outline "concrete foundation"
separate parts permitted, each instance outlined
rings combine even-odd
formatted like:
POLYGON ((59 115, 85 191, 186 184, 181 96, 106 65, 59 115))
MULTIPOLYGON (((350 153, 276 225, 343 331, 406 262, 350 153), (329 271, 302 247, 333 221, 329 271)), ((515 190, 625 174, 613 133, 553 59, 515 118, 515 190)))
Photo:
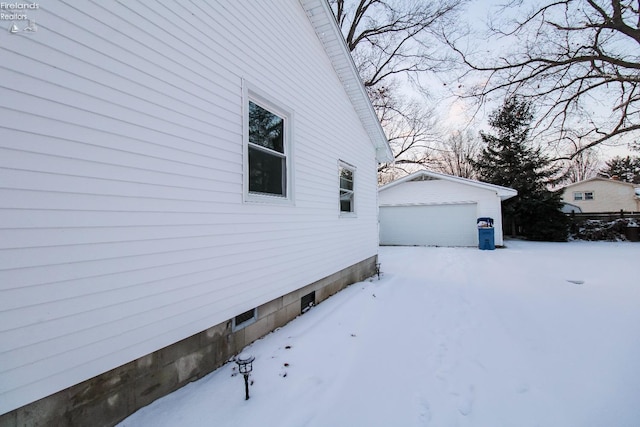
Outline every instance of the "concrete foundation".
POLYGON ((277 328, 282 326, 301 314, 301 298, 315 291, 315 304, 319 303, 349 285, 374 275, 377 255, 336 273, 257 307, 256 321, 242 329, 232 330, 232 320, 218 324, 176 343, 54 394, 0 416, 0 427, 53 426, 113 426, 137 410, 189 383, 206 375, 224 364, 247 345, 277 328))

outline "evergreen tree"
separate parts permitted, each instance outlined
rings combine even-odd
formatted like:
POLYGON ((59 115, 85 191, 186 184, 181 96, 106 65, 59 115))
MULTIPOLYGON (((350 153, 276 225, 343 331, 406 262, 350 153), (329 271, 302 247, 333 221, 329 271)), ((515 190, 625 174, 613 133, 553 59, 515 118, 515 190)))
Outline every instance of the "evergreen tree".
POLYGON ((560 192, 552 192, 547 187, 553 183, 559 169, 552 166, 550 160, 542 154, 540 149, 531 147, 528 140, 533 116, 530 103, 513 97, 506 100, 504 104, 490 116, 489 124, 494 130, 493 134, 481 132, 481 137, 486 146, 478 158, 473 164, 481 181, 516 189, 519 195, 503 202, 502 206, 504 226, 514 235, 518 234, 533 240, 565 241, 567 237, 568 219, 560 210, 562 205, 560 192))
POLYGON ((608 178, 613 178, 618 179, 621 181, 628 182, 636 184, 640 184, 640 157, 636 157, 626 156, 625 158, 617 156, 606 162, 606 167, 599 172, 608 178))

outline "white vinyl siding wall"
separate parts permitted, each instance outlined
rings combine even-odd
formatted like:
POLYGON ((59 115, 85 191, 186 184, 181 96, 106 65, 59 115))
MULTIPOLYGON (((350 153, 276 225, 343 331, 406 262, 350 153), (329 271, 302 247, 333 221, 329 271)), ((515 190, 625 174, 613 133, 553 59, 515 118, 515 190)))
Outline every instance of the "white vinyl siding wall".
POLYGON ((183 3, 163 0, 152 5, 136 2, 77 2, 72 5, 52 0, 40 4, 37 33, 14 35, 4 32, 0 35, 3 59, 0 69, 0 414, 89 378, 193 334, 371 256, 377 253, 375 152, 300 4, 288 0, 183 3), (295 114, 292 161, 295 205, 272 205, 243 203, 243 78, 262 93, 287 106, 295 114), (358 168, 357 219, 339 221, 335 164, 339 158, 358 168))

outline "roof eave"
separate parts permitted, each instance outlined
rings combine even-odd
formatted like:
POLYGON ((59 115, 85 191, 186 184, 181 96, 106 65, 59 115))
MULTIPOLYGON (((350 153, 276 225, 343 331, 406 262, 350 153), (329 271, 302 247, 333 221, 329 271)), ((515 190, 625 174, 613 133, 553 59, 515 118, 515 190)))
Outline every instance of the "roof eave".
POLYGON ((410 181, 420 176, 427 176, 459 183, 464 185, 468 185, 488 190, 495 191, 502 201, 517 196, 518 192, 514 189, 493 184, 486 183, 478 181, 446 174, 424 170, 422 170, 411 174, 380 187, 378 191, 382 191, 400 184, 406 182, 410 181))
POLYGON ((343 86, 357 114, 375 149, 377 162, 382 163, 391 162, 394 158, 391 148, 359 75, 355 64, 340 30, 336 22, 330 6, 326 0, 299 0, 309 19, 318 37, 322 43, 343 86))

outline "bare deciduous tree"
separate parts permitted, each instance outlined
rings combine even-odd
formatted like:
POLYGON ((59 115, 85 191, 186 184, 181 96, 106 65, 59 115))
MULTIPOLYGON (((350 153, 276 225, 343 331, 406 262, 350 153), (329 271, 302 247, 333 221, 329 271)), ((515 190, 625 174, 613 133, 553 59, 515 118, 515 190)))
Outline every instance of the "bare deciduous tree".
POLYGON ((448 138, 441 142, 437 156, 436 164, 435 168, 441 172, 452 175, 472 179, 476 177, 476 173, 470 160, 475 159, 479 155, 481 146, 481 139, 473 135, 473 131, 455 131, 450 134, 448 138))
MULTIPOLYGON (((433 144, 437 139, 433 110, 401 91, 409 82, 417 80, 419 74, 428 71, 437 71, 446 68, 449 54, 437 41, 444 27, 453 25, 455 15, 467 0, 437 0, 433 1, 411 0, 330 0, 330 4, 376 111, 388 138, 396 159, 394 163, 380 166, 381 181, 411 171, 417 166, 430 164, 433 144)), ((420 88, 415 86, 416 92, 420 93, 420 88)))
POLYGON ((592 178, 598 175, 599 170, 602 166, 599 151, 599 147, 596 146, 584 148, 585 143, 582 140, 580 136, 583 132, 567 130, 565 140, 565 153, 558 156, 560 158, 559 163, 563 164, 564 175, 562 180, 562 184, 568 184, 577 182, 592 178))
POLYGON ((601 166, 601 163, 598 155, 594 148, 589 148, 578 152, 569 162, 567 168, 564 180, 566 184, 574 183, 596 177, 601 166))
POLYGON ((371 90, 374 105, 393 151, 396 158, 394 162, 380 165, 378 169, 380 182, 387 182, 401 176, 414 171, 419 167, 424 167, 433 164, 434 160, 433 152, 435 146, 440 138, 435 125, 435 116, 432 110, 413 100, 408 100, 398 97, 396 90, 388 90, 385 86, 375 90, 371 90))
POLYGON ((438 38, 443 26, 451 26, 456 13, 466 1, 450 0, 424 1, 418 0, 329 0, 336 19, 343 32, 347 44, 359 69, 361 77, 366 87, 373 87, 384 83, 390 77, 440 69, 444 62, 443 51, 435 42, 438 38))
MULTIPOLYGON (((566 131, 579 121, 585 130, 579 137, 585 143, 567 157, 572 157, 605 141, 612 141, 621 136, 633 137, 640 128, 640 5, 637 0, 547 0, 546 4, 532 9, 523 18, 514 20, 505 26, 492 28, 494 42, 507 49, 496 57, 488 57, 486 50, 482 53, 465 51, 463 40, 448 36, 449 42, 470 70, 466 77, 479 71, 480 84, 474 87, 472 95, 484 100, 494 95, 500 98, 514 94, 524 97, 534 104, 541 119, 538 125, 540 131, 555 133, 553 140, 564 143, 566 131)), ((502 12, 513 14, 516 7, 523 5, 522 1, 513 0, 502 12)))

